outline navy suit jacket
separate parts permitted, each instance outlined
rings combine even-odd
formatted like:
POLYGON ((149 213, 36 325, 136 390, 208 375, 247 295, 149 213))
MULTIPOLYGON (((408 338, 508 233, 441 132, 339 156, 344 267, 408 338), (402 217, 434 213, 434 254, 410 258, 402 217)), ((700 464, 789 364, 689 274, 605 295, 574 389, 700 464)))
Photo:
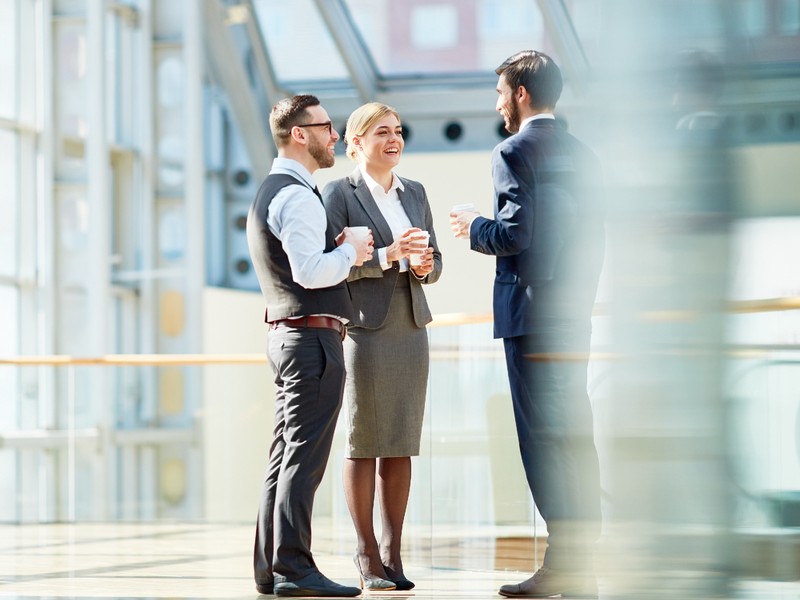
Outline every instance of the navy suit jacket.
MULTIPOLYGON (((393 243, 393 234, 357 167, 349 176, 334 181, 325 186, 322 194, 329 221, 334 231, 340 231, 346 226, 368 226, 372 231, 375 249, 385 247, 393 243)), ((355 311, 352 325, 373 329, 380 327, 388 314, 389 306, 399 273, 399 266, 396 260, 385 272, 380 266, 377 250, 371 259, 359 267, 353 266, 347 279, 355 311)), ((412 225, 430 233, 429 245, 434 248, 434 270, 421 280, 409 271, 412 309, 416 325, 421 328, 433 319, 421 285, 434 283, 439 279, 442 269, 442 258, 435 235, 431 210, 424 187, 418 182, 400 177, 405 191, 398 190, 398 197, 412 225)))
POLYGON ((599 162, 593 153, 552 119, 538 119, 526 124, 523 129, 497 145, 492 154, 492 173, 494 189, 494 220, 478 216, 470 226, 470 244, 474 251, 497 256, 493 298, 494 314, 494 338, 505 338, 542 333, 556 320, 577 322, 589 326, 603 258, 604 232, 600 193, 601 175, 599 162))

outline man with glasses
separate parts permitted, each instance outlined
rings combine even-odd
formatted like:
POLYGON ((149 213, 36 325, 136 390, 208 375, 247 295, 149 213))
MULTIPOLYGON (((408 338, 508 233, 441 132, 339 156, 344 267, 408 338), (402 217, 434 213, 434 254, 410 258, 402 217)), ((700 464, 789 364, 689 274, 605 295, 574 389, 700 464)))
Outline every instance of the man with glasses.
POLYGON ((320 573, 311 554, 311 518, 314 495, 326 468, 335 427, 342 400, 345 374, 342 343, 353 309, 345 281, 352 267, 372 258, 372 236, 358 237, 347 227, 338 236, 329 228, 319 192, 311 175, 318 169, 334 165, 334 146, 339 137, 317 97, 300 95, 279 101, 270 113, 270 128, 279 153, 270 172, 262 184, 248 214, 247 237, 251 257, 266 303, 266 321, 270 325, 268 354, 276 382, 276 406, 274 436, 261 497, 254 546, 254 575, 258 593, 282 596, 325 596, 348 597, 360 595, 361 589, 337 584, 320 573))

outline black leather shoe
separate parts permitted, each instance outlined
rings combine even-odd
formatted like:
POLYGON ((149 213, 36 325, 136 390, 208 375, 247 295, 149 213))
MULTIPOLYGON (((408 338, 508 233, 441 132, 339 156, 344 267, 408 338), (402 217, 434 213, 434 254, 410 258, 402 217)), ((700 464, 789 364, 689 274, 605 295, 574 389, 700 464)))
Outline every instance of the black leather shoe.
POLYGON ((594 595, 583 595, 592 593, 592 589, 588 578, 579 574, 555 570, 551 568, 542 566, 531 578, 517 584, 502 585, 499 591, 500 595, 512 598, 544 598, 560 594, 564 598, 597 598, 596 582, 593 591, 594 595))
POLYGON ((386 573, 390 580, 394 583, 396 587, 395 589, 399 591, 407 591, 412 589, 415 587, 415 583, 409 580, 403 575, 399 575, 389 567, 384 564, 384 569, 386 573))
POLYGON ((270 583, 264 584, 256 584, 256 588, 258 593, 262 595, 273 595, 273 583, 270 583))
POLYGON ((320 573, 316 572, 294 581, 282 581, 274 584, 274 595, 281 597, 304 597, 308 596, 317 597, 354 597, 361 594, 361 589, 354 587, 341 585, 329 579, 320 573))

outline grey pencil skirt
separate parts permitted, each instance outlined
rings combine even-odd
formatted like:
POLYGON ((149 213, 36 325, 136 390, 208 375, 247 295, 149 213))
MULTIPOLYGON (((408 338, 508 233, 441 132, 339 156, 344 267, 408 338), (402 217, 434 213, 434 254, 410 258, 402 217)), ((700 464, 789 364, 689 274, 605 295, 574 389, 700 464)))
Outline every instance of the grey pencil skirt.
POLYGON ((347 430, 346 458, 356 458, 416 456, 419 452, 426 396, 429 365, 429 348, 426 328, 415 325, 412 311, 408 275, 401 272, 394 291, 386 320, 379 329, 350 328, 344 344, 346 375, 345 395, 347 430))

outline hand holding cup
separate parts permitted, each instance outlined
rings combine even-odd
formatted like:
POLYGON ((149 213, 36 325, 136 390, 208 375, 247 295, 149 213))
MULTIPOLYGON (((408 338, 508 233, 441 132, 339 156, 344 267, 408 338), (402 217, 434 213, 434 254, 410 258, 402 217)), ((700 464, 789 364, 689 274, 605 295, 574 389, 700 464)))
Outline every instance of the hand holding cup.
POLYGON ((414 245, 414 252, 409 255, 409 262, 411 266, 418 266, 422 264, 423 257, 427 252, 429 245, 429 241, 430 235, 428 231, 421 230, 411 234, 414 245))
POLYGON ((415 255, 422 255, 427 247, 428 232, 416 227, 412 227, 405 230, 387 248, 386 253, 388 262, 398 261, 403 258, 409 258, 410 261, 415 255))
POLYGON ((356 249, 356 257, 355 266, 361 266, 365 262, 372 258, 374 240, 371 231, 367 226, 357 226, 355 227, 346 227, 343 231, 337 238, 337 245, 344 243, 349 243, 356 249))
POLYGON ((454 205, 451 209, 450 216, 450 225, 453 236, 459 239, 469 239, 469 234, 470 226, 475 217, 480 215, 475 209, 474 204, 469 203, 454 205))

